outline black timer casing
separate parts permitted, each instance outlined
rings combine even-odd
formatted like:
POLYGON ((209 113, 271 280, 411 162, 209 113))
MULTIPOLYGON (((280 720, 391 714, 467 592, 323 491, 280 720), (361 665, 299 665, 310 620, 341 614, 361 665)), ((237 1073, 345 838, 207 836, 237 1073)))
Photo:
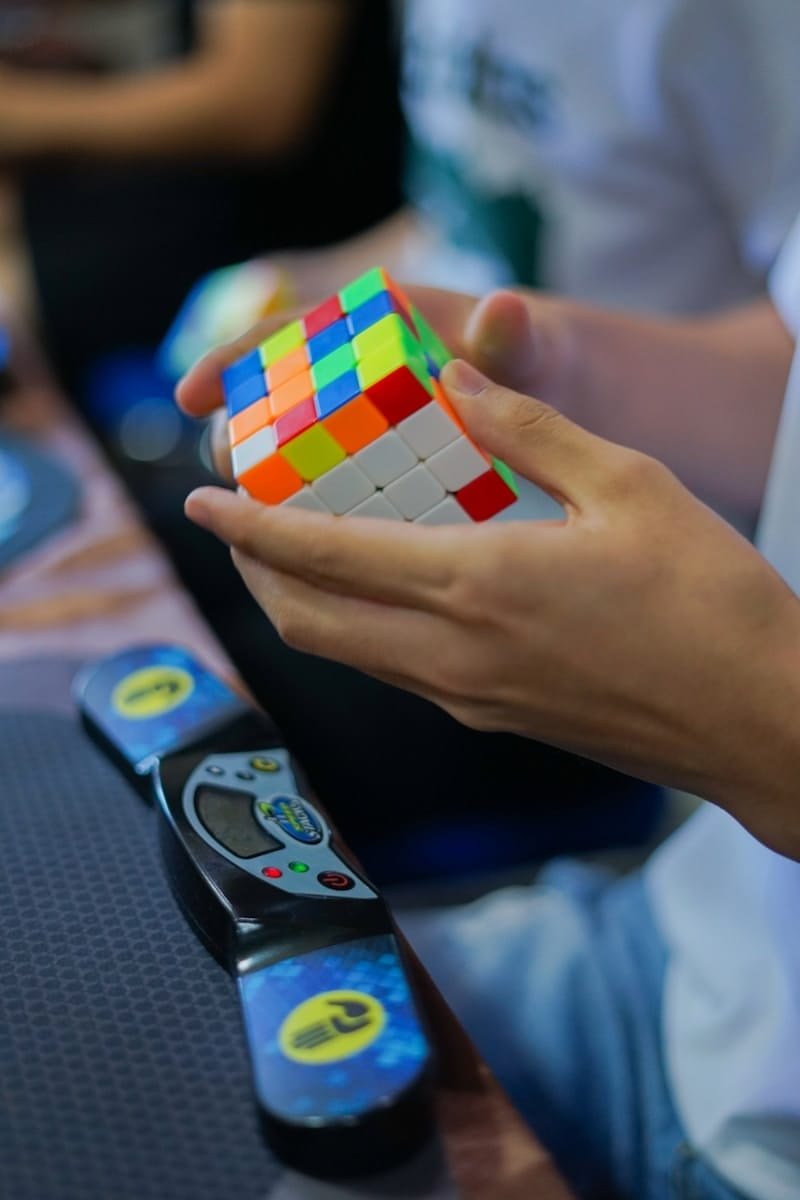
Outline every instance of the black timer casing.
POLYGON ((307 782, 270 719, 248 707, 187 653, 174 647, 146 647, 118 655, 83 671, 75 689, 86 729, 160 811, 159 836, 169 882, 187 921, 209 951, 237 981, 260 1115, 270 1147, 288 1164, 321 1177, 357 1176, 394 1166, 423 1145, 433 1132, 433 1057, 391 917, 381 896, 339 846, 322 811, 311 800, 307 782))

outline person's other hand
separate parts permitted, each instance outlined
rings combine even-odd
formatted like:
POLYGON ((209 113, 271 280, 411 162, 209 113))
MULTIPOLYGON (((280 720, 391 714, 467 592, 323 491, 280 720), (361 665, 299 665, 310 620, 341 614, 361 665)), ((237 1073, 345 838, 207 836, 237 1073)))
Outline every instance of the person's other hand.
MULTIPOLYGON (((574 310, 568 302, 551 298, 500 291, 479 302, 473 297, 445 290, 411 286, 404 289, 451 350, 507 385, 538 395, 562 409, 574 388, 578 357, 571 319, 574 310)), ((223 370, 260 344, 265 338, 302 314, 308 307, 267 318, 234 342, 218 348, 203 358, 177 387, 177 403, 188 415, 199 418, 213 417, 212 443, 215 466, 222 477, 231 481, 230 451, 221 380, 223 370)))
POLYGON ((679 786, 724 804, 767 843, 800 853, 800 813, 796 801, 800 746, 793 714, 800 711, 800 604, 751 546, 691 495, 656 461, 588 434, 543 403, 494 385, 461 362, 444 371, 442 380, 476 442, 551 494, 567 511, 564 521, 430 528, 267 508, 242 495, 204 488, 187 499, 188 516, 226 541, 249 588, 289 645, 338 660, 431 699, 467 726, 527 734, 653 781, 679 786), (785 819, 789 796, 794 817, 785 819))

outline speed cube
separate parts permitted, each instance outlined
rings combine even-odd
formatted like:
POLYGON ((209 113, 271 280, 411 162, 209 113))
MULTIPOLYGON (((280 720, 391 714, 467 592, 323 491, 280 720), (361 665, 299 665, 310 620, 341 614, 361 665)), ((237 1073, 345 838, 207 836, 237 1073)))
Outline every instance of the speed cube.
POLYGON ((517 501, 514 477, 503 464, 486 456, 468 436, 437 379, 451 355, 424 318, 382 268, 375 268, 305 316, 282 329, 225 371, 223 378, 236 480, 251 496, 267 504, 284 504, 338 515, 351 514, 430 524, 446 524, 488 520, 517 501))

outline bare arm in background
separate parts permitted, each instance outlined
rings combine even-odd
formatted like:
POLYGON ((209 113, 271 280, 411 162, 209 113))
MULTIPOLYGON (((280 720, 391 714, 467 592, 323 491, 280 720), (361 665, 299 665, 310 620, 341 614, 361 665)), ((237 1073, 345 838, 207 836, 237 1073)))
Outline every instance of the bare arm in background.
POLYGON ((153 72, 112 79, 24 71, 6 67, 0 68, 0 159, 17 161, 56 156, 115 159, 216 157, 220 159, 267 158, 290 151, 309 133, 323 100, 354 8, 351 0, 207 0, 202 7, 198 48, 188 59, 153 72))

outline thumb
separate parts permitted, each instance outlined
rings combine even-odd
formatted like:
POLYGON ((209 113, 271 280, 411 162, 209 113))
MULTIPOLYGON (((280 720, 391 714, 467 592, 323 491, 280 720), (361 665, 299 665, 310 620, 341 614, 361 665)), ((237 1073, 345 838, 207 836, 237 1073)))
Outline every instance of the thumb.
POLYGON ((481 448, 505 462, 513 469, 568 507, 579 508, 594 496, 609 470, 608 456, 612 444, 587 432, 543 402, 496 384, 463 360, 454 360, 445 367, 441 376, 441 382, 472 437, 481 448))
POLYGON ((539 305, 540 311, 532 312, 530 301, 511 291, 497 291, 484 298, 473 310, 466 325, 464 339, 468 359, 494 379, 509 387, 549 399, 558 388, 563 372, 563 337, 559 336, 559 327, 552 310, 552 303, 539 305))

